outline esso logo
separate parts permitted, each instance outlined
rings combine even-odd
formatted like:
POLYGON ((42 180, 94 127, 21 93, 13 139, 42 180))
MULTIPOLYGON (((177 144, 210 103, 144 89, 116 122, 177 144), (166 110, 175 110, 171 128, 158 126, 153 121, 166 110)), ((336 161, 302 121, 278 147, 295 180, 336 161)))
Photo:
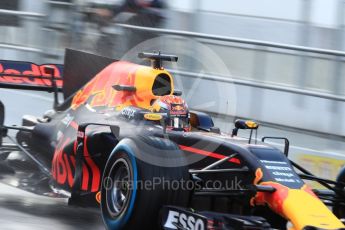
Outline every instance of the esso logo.
POLYGON ((181 226, 184 228, 182 229, 195 230, 206 230, 205 225, 203 220, 199 218, 193 217, 195 216, 186 215, 185 213, 181 213, 174 211, 169 211, 168 217, 164 227, 170 229, 178 229, 177 226, 181 226))

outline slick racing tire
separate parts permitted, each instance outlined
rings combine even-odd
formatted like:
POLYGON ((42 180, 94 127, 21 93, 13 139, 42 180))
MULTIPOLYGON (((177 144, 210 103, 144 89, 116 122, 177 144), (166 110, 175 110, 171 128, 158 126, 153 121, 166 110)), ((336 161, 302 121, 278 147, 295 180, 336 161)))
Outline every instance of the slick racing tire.
MULTIPOLYGON (((190 190, 179 187, 169 186, 169 182, 173 183, 173 181, 178 183, 191 182, 187 166, 169 167, 160 167, 143 161, 136 157, 138 153, 142 156, 146 154, 152 154, 154 153, 146 153, 132 139, 123 139, 115 148, 110 155, 106 164, 103 175, 103 181, 101 191, 101 205, 102 217, 107 229, 111 230, 122 229, 158 229, 159 217, 159 212, 163 205, 170 205, 186 207, 189 201, 190 190)), ((185 160, 182 152, 176 149, 175 153, 180 155, 175 158, 181 161, 185 160)), ((163 149, 154 154, 165 154, 163 149)), ((166 146, 171 148, 171 144, 166 146)))

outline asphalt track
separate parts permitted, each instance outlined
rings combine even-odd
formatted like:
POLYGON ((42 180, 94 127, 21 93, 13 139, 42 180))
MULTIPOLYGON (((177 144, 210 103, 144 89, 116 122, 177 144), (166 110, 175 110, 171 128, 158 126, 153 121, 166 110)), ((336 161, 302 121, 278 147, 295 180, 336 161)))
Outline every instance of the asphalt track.
MULTIPOLYGON (((41 197, 0 183, 0 230, 15 230, 19 229, 34 230, 67 230, 82 229, 86 230, 90 229, 95 230, 104 228, 99 210, 93 210, 82 208, 68 207, 66 199, 41 197)), ((20 91, 0 89, 0 99, 5 105, 6 111, 5 122, 7 125, 20 124, 22 115, 27 114, 35 115, 39 116, 52 107, 52 95, 47 93, 24 91, 20 91)), ((304 135, 263 128, 261 133, 269 132, 272 135, 276 134, 279 136, 287 136, 293 140, 293 143, 301 144, 299 148, 303 149, 306 146, 301 143, 306 144, 313 149, 328 149, 332 146, 338 149, 344 149, 344 143, 318 139, 308 137, 304 135)), ((225 127, 232 125, 224 121, 216 121, 220 127, 225 127)))
POLYGON ((79 229, 88 230, 93 230, 104 229, 101 217, 99 212, 95 210, 90 210, 82 208, 71 207, 67 206, 67 199, 49 198, 43 197, 26 192, 6 185, 0 184, 0 230, 16 230, 20 229, 31 230, 75 230, 79 229))
MULTIPOLYGON (((43 197, 5 185, 0 183, 0 230, 16 230, 20 229, 31 230, 92 230, 105 229, 102 222, 101 216, 98 210, 72 207, 67 206, 67 199, 43 197)), ((51 94, 43 93, 34 93, 27 91, 17 91, 0 89, 0 99, 5 105, 6 110, 5 123, 10 125, 19 123, 23 114, 30 114, 39 116, 43 114, 46 110, 51 109, 52 103, 51 94)))

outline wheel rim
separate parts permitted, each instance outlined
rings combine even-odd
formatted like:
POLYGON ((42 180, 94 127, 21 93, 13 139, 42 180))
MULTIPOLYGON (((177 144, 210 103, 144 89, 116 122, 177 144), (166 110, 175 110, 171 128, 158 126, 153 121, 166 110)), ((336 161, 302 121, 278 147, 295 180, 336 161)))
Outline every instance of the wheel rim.
POLYGON ((130 183, 132 176, 130 168, 127 162, 123 159, 118 159, 113 165, 110 171, 109 176, 113 183, 111 189, 107 190, 106 194, 107 198, 107 207, 109 212, 112 217, 117 217, 124 213, 127 208, 132 192, 130 188, 130 183))

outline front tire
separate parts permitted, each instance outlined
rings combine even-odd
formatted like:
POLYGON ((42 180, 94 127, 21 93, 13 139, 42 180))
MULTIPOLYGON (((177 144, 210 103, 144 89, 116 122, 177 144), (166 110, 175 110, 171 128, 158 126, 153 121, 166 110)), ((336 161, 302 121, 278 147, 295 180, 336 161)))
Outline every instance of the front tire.
MULTIPOLYGON (((184 207, 188 205, 190 191, 182 187, 174 188, 168 186, 172 181, 185 182, 190 181, 190 179, 187 166, 169 167, 163 167, 150 164, 141 160, 143 155, 151 153, 143 153, 143 150, 137 147, 133 140, 127 139, 123 139, 115 148, 107 161, 103 175, 103 182, 101 192, 101 204, 102 216, 107 229, 111 230, 120 229, 154 229, 158 229, 158 223, 159 211, 163 205, 172 205, 184 207), (141 159, 136 158, 138 151, 140 151, 141 159)), ((185 160, 182 152, 177 150, 175 154, 180 154, 178 158, 181 162, 185 160)), ((164 154, 163 150, 158 154, 164 154)))

